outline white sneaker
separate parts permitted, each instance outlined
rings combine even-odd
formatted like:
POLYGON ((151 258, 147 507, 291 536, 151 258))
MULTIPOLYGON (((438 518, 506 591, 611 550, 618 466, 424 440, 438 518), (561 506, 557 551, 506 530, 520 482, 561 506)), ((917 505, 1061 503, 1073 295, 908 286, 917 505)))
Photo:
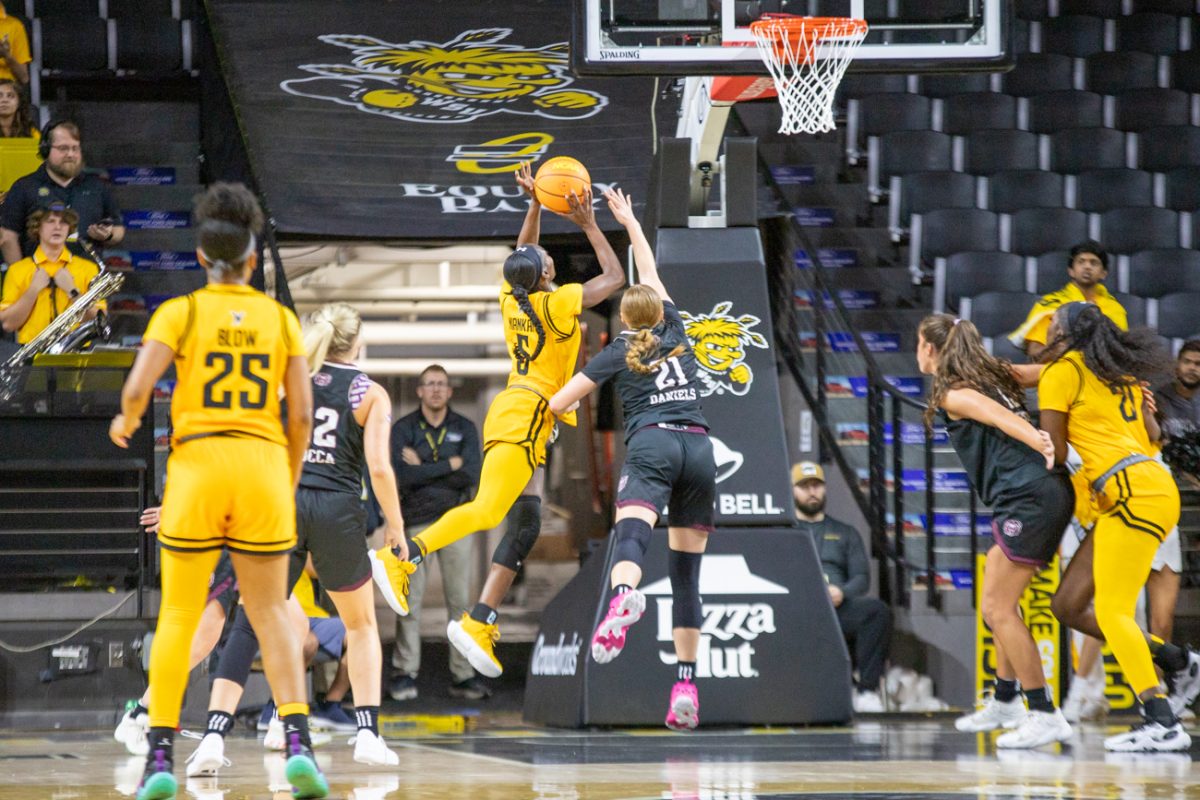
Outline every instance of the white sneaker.
POLYGON ((1188 662, 1184 669, 1172 674, 1169 681, 1170 689, 1168 700, 1172 711, 1178 718, 1200 695, 1200 653, 1188 650, 1188 662))
POLYGON ((1047 744, 1069 740, 1073 733, 1072 728, 1058 708, 1052 712, 1036 711, 1028 711, 1025 717, 1015 729, 1001 735, 996 740, 997 748, 1024 749, 1040 747, 1047 744))
POLYGON ((1105 694, 1103 685, 1097 686, 1078 679, 1073 685, 1061 709, 1066 720, 1071 723, 1077 723, 1085 721, 1102 721, 1107 715, 1111 706, 1105 694))
POLYGON ((124 713, 113 735, 115 740, 125 746, 129 755, 144 756, 150 752, 147 738, 149 727, 149 719, 148 714, 133 716, 133 708, 124 713))
POLYGON ((883 703, 879 693, 876 691, 855 691, 852 700, 853 711, 856 713, 882 713, 884 709, 883 703))
POLYGON ((994 696, 989 695, 980 709, 970 714, 955 719, 955 729, 964 732, 978 732, 995 730, 999 728, 1010 729, 1017 727, 1026 716, 1026 708, 1022 699, 1019 695, 1009 702, 1002 702, 995 700, 994 696))
POLYGON ((1157 722, 1147 721, 1126 732, 1109 737, 1104 740, 1105 750, 1117 752, 1171 752, 1188 750, 1191 745, 1191 739, 1178 721, 1172 726, 1166 727, 1157 722))
MULTIPOLYGON (((279 718, 273 717, 268 724, 267 730, 263 740, 264 749, 273 751, 284 751, 286 744, 284 725, 279 718)), ((329 743, 333 739, 329 733, 309 729, 309 733, 311 745, 314 749, 329 743)))
POLYGON ((187 760, 186 773, 187 777, 216 777, 221 767, 230 766, 230 762, 224 756, 224 738, 216 733, 207 733, 187 760))
POLYGON ((395 766, 399 764, 398 754, 388 748, 382 737, 374 734, 367 730, 361 729, 356 733, 353 758, 355 762, 376 766, 395 766))

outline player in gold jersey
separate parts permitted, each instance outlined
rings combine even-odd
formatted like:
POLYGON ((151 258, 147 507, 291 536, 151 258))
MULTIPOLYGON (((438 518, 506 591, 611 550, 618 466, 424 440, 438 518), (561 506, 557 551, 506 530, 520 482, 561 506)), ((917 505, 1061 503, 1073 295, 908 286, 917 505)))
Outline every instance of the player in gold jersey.
POLYGON ((189 664, 178 656, 187 652, 205 604, 209 579, 223 547, 229 551, 247 614, 261 637, 264 667, 288 734, 286 773, 297 798, 325 798, 329 788, 312 755, 307 723, 306 691, 300 645, 287 620, 287 555, 296 542, 294 495, 311 430, 312 400, 303 340, 295 314, 247 284, 257 263, 256 238, 264 217, 253 194, 241 184, 217 183, 199 197, 192 216, 198 231, 197 257, 208 272, 208 285, 192 294, 167 301, 150 319, 139 354, 122 392, 121 411, 111 423, 110 439, 126 448, 149 403, 155 383, 173 362, 178 376, 172 402, 173 439, 158 538, 161 546, 162 602, 150 659, 151 684, 149 754, 136 800, 163 800, 174 797, 178 786, 172 773, 174 740, 189 664), (280 394, 289 400, 286 426, 281 415, 280 394))
MULTIPOLYGON (((489 677, 498 677, 503 670, 492 645, 499 636, 496 611, 540 531, 541 467, 555 421, 547 401, 569 380, 574 371, 581 339, 578 317, 584 309, 598 304, 625 284, 620 262, 595 220, 590 192, 569 198, 571 211, 564 216, 577 224, 586 235, 600 263, 601 273, 584 283, 554 287, 555 263, 539 244, 541 206, 535 195, 529 165, 524 165, 515 178, 529 197, 529 207, 514 252, 505 260, 500 298, 505 340, 513 362, 507 386, 492 402, 483 426, 484 456, 477 495, 472 501, 452 509, 411 541, 409 558, 418 563, 424 556, 475 532, 497 526, 512 507, 515 520, 496 549, 489 574, 476 607, 448 625, 448 637, 478 671, 489 677)), ((562 417, 567 424, 575 425, 575 414, 562 417)))
POLYGON ((1163 466, 1154 460, 1152 441, 1158 439, 1158 427, 1141 383, 1161 371, 1164 360, 1153 334, 1148 330, 1121 331, 1092 304, 1071 302, 1055 313, 1050 329, 1048 355, 1052 360, 1041 372, 1038 389, 1042 428, 1051 435, 1059 464, 1066 459, 1068 443, 1077 450, 1100 513, 1092 534, 1095 620, 1142 704, 1145 724, 1105 740, 1105 749, 1170 751, 1187 750, 1191 742, 1161 689, 1147 640, 1134 618, 1137 597, 1146 581, 1157 547, 1179 520, 1180 500, 1175 482, 1163 466))

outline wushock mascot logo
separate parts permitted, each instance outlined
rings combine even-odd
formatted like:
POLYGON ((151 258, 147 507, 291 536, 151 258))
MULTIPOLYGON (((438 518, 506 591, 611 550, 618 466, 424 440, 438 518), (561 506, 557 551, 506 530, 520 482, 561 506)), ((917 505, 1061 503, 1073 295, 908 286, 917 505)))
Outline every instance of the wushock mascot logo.
POLYGON ((593 116, 606 106, 609 98, 595 92, 572 87, 574 79, 569 73, 565 41, 535 48, 503 43, 513 31, 504 27, 469 30, 446 42, 413 41, 393 44, 369 36, 331 34, 318 37, 323 42, 352 50, 350 64, 304 64, 299 68, 316 76, 283 81, 280 88, 291 94, 326 100, 406 121, 433 123, 463 123, 498 114, 530 115, 568 121, 593 116))
POLYGON ((753 371, 745 361, 747 347, 769 349, 765 336, 751 330, 762 321, 759 317, 747 314, 736 317, 729 314, 732 303, 727 301, 715 306, 710 314, 693 315, 681 310, 680 314, 684 321, 685 332, 689 339, 700 368, 699 376, 702 382, 701 397, 728 392, 739 397, 748 393, 753 381, 753 371))

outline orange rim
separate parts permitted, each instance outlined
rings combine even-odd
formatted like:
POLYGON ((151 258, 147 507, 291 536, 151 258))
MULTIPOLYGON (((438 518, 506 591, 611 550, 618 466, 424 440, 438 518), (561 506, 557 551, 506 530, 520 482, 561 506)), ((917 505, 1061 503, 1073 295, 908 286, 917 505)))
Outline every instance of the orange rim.
POLYGON ((868 27, 866 20, 847 17, 810 17, 787 14, 766 13, 750 24, 751 30, 758 34, 775 38, 776 50, 782 50, 784 39, 794 45, 804 42, 808 44, 802 52, 803 63, 811 62, 815 56, 813 45, 823 39, 865 35, 868 27))

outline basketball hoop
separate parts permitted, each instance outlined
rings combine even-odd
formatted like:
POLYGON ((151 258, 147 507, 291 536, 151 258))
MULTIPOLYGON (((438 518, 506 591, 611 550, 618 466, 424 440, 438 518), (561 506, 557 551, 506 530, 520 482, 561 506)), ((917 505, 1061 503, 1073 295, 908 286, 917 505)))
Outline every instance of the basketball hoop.
POLYGON ((863 19, 828 17, 808 17, 786 14, 765 14, 749 25, 761 56, 773 79, 783 114, 779 132, 785 134, 826 132, 834 129, 833 106, 835 92, 855 52, 866 36, 868 27, 863 19))

